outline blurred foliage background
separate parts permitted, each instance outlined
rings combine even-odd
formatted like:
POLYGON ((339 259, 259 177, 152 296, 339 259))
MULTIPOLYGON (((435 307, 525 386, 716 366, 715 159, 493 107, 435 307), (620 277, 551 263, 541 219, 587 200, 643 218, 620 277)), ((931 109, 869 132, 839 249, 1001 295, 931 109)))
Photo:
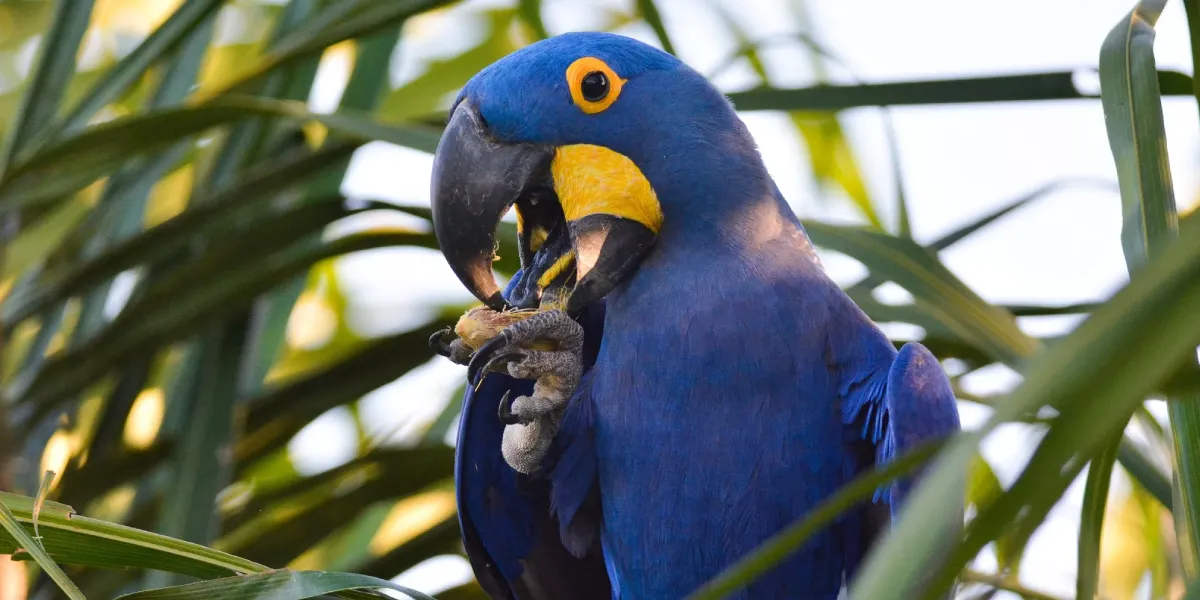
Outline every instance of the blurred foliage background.
MULTIPOLYGON (((417 300, 405 314, 375 315, 388 325, 369 327, 349 307, 371 303, 350 293, 338 261, 381 248, 436 249, 422 202, 399 204, 345 194, 346 173, 365 144, 384 143, 426 155, 435 147, 446 103, 469 77, 491 62, 548 34, 539 1, 456 3, 430 0, 0 0, 0 131, 5 139, 0 187, 2 383, 0 402, 0 490, 65 503, 84 515, 212 547, 268 567, 345 571, 422 583, 445 599, 483 598, 461 559, 451 473, 461 374, 432 360, 425 340, 468 307, 465 296, 437 292, 427 268, 368 273, 379 284, 404 286, 417 300), (415 379, 437 380, 389 403, 363 403, 384 387, 415 379), (464 30, 452 53, 420 54, 422 42, 464 30), (332 420, 354 432, 349 447, 326 426, 332 420), (378 426, 380 409, 403 414, 390 429, 378 426), (407 51, 422 57, 395 74, 407 51)), ((833 262, 846 256, 867 268, 844 287, 874 319, 891 324, 897 345, 918 337, 938 355, 956 383, 997 366, 1019 371, 1062 334, 1040 335, 1018 326, 1017 318, 1087 315, 1094 306, 1085 302, 1050 306, 989 304, 941 262, 937 254, 1072 181, 1052 181, 930 240, 914 241, 909 210, 897 147, 885 117, 883 152, 894 169, 894 192, 881 196, 866 174, 839 111, 866 106, 1098 99, 1073 70, 875 84, 822 85, 837 63, 798 1, 789 3, 795 34, 763 38, 744 24, 751 4, 698 2, 739 45, 711 74, 736 66, 749 76, 726 88, 738 109, 785 114, 789 135, 804 148, 804 164, 835 223, 807 220, 812 239, 833 262), (762 51, 783 45, 798 51, 811 82, 772 74, 762 51), (905 302, 879 292, 890 286, 909 294, 905 302)), ((1132 482, 1100 507, 1091 547, 1103 598, 1181 598, 1190 550, 1179 546, 1171 504, 1175 448, 1158 400, 1157 411, 1141 407, 1109 455, 1132 482)), ((1021 557, 1040 520, 999 537, 964 575, 963 597, 1058 598, 1021 579, 1021 557)), ((92 599, 190 581, 189 571, 98 569, 113 564, 46 546, 80 588, 92 599)), ((635 31, 665 49, 694 32, 670 28, 653 0, 574 3, 604 30, 635 31)), ((0 600, 58 597, 61 592, 36 563, 0 558, 0 600)), ((967 486, 973 515, 997 499, 1005 488, 990 462, 976 456, 967 486)), ((1192 96, 1190 77, 1169 69, 1154 76, 1164 95, 1192 96)), ((958 389, 961 402, 987 412, 1000 395, 958 389)), ((516 256, 509 230, 497 269, 510 275, 516 256)), ((416 189, 426 185, 428 172, 405 167, 416 189)), ((1088 486, 1108 498, 1106 475, 1088 486)), ((1040 413, 1021 416, 1035 429, 1047 418, 1040 413)))

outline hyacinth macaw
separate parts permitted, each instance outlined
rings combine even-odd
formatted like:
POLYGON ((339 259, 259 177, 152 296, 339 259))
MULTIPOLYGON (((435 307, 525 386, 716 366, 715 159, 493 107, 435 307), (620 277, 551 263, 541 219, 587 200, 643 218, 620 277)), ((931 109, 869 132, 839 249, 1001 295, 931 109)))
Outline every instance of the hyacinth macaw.
MULTIPOLYGON (((474 351, 433 339, 440 352, 470 365, 456 470, 464 541, 478 577, 493 598, 585 598, 671 599, 684 597, 859 474, 923 441, 944 437, 960 429, 952 388, 935 357, 918 342, 896 347, 824 272, 806 234, 766 170, 753 140, 728 100, 698 73, 665 52, 629 38, 605 33, 572 33, 537 42, 489 66, 470 80, 458 96, 435 157, 431 188, 435 232, 448 263, 470 292, 494 310, 539 310, 474 351), (502 292, 492 271, 498 221, 516 206, 522 270, 502 292)), ((901 503, 910 480, 901 480, 820 533, 736 597, 834 600, 901 503)))

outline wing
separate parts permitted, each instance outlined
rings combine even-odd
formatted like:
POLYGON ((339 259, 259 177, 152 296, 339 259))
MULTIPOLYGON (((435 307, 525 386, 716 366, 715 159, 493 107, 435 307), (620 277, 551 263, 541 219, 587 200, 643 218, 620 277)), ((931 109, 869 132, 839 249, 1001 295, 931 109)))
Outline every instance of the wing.
MULTIPOLYGON (((849 395, 844 416, 849 428, 849 445, 852 450, 853 470, 857 473, 869 470, 929 441, 945 438, 960 430, 959 414, 951 385, 935 356, 920 343, 911 342, 904 345, 892 361, 885 377, 869 377, 849 395)), ((877 491, 873 502, 859 512, 857 522, 853 523, 848 546, 847 574, 849 578, 870 546, 887 527, 901 508, 913 483, 921 475, 919 471, 877 491)), ((961 524, 963 516, 961 511, 956 515, 947 515, 961 524)))
MULTIPOLYGON (((597 547, 590 547, 577 558, 560 541, 559 526, 550 509, 551 486, 548 479, 519 474, 505 462, 500 451, 504 425, 498 417, 499 402, 506 391, 518 396, 532 393, 533 382, 497 373, 488 375, 476 390, 468 389, 464 396, 462 416, 458 432, 455 473, 459 518, 466 552, 479 583, 492 598, 499 600, 609 599, 611 595, 602 555, 597 547)), ((586 370, 594 363, 602 330, 604 307, 602 302, 586 309, 579 319, 585 330, 584 363, 586 370)))
MULTIPOLYGON (((868 471, 925 442, 950 436, 961 429, 956 402, 951 385, 935 356, 919 342, 906 343, 897 354, 891 342, 841 289, 829 280, 828 301, 833 310, 827 359, 831 372, 835 372, 845 431, 846 462, 844 466, 846 480, 868 471)), ((872 501, 841 522, 844 539, 844 569, 848 582, 874 541, 889 527, 891 519, 899 510, 918 472, 877 491, 872 501)), ((805 232, 808 254, 816 266, 820 263, 805 232)), ((772 187, 778 202, 787 203, 777 186, 772 187)), ((802 231, 804 227, 797 217, 792 217, 802 231)))
MULTIPOLYGON (((961 429, 955 398, 951 385, 935 356, 919 342, 909 342, 902 347, 889 370, 887 388, 884 400, 884 408, 879 417, 880 424, 876 427, 876 464, 884 463, 926 442, 948 437, 961 429)), ((896 516, 899 506, 903 504, 912 483, 919 474, 899 479, 879 494, 879 498, 890 506, 892 516, 896 516)))

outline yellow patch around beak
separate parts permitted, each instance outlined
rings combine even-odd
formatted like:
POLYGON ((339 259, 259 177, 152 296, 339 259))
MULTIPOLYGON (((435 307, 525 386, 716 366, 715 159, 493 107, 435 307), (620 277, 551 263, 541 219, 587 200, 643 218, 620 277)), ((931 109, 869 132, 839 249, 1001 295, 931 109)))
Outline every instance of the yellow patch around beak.
POLYGON ((551 168, 555 189, 568 223, 593 214, 603 214, 629 219, 645 226, 656 234, 660 229, 663 218, 660 205, 650 184, 637 166, 626 156, 601 146, 578 144, 557 148, 551 168))
MULTIPOLYGON (((536 226, 530 235, 530 250, 537 252, 544 243, 548 236, 548 232, 542 227, 536 226)), ((519 207, 514 207, 514 211, 516 218, 516 228, 519 235, 523 235, 525 228, 524 219, 519 207)))

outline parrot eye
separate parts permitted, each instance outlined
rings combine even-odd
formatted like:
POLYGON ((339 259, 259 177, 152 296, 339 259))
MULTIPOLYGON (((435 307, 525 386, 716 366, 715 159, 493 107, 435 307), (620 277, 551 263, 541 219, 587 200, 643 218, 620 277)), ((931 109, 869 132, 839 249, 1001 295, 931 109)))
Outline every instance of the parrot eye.
POLYGON ((581 91, 584 99, 590 102, 598 102, 604 99, 608 95, 609 87, 607 76, 602 71, 593 71, 585 76, 581 83, 581 91))
POLYGON ((626 80, 621 79, 609 65, 599 58, 591 57, 583 57, 573 62, 565 73, 573 102, 586 114, 594 114, 604 111, 616 101, 626 80))

